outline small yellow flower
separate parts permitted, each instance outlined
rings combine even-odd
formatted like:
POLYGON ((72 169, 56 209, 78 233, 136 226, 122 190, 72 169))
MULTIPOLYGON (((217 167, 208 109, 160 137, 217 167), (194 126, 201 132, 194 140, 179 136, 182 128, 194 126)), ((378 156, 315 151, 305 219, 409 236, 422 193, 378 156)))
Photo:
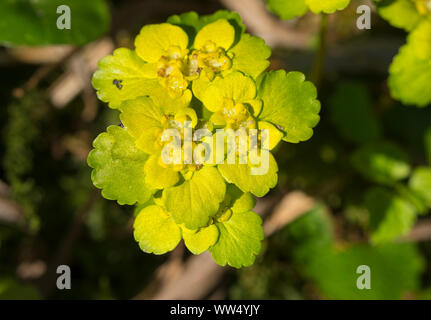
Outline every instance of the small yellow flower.
POLYGON ((135 41, 136 51, 139 57, 149 64, 154 64, 154 67, 148 69, 157 70, 154 76, 158 78, 161 85, 166 88, 172 97, 179 97, 187 89, 190 82, 204 76, 206 80, 212 81, 217 74, 232 69, 234 54, 229 51, 234 43, 235 37, 235 30, 231 24, 225 19, 220 19, 205 26, 197 33, 191 50, 188 49, 189 38, 185 32, 180 27, 166 23, 155 25, 144 26, 135 41))
POLYGON ((255 78, 267 68, 270 51, 262 39, 248 35, 241 29, 236 29, 227 19, 222 18, 208 23, 204 23, 195 28, 196 32, 194 39, 190 38, 182 26, 169 23, 147 25, 143 27, 135 40, 135 50, 124 48, 116 49, 112 55, 107 56, 100 60, 97 70, 93 77, 92 83, 101 101, 108 102, 111 108, 120 109, 122 102, 144 96, 156 97, 160 99, 171 100, 170 104, 185 105, 190 101, 193 92, 196 98, 200 99, 200 93, 219 75, 224 76, 236 70, 246 73, 255 78))

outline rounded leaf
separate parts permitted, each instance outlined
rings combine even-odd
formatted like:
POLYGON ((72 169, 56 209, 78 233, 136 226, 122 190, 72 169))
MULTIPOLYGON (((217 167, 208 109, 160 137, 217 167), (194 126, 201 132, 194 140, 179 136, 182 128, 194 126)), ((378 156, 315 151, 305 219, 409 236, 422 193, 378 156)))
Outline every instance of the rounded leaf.
POLYGON ((267 0, 268 7, 271 11, 279 16, 283 19, 288 20, 292 19, 296 17, 302 16, 308 11, 308 7, 305 0, 267 0))
POLYGON ((378 0, 380 1, 375 1, 379 15, 389 22, 392 26, 405 29, 406 31, 410 31, 414 29, 416 25, 420 22, 422 18, 417 9, 414 1, 408 0, 400 0, 386 1, 378 0))
POLYGON ((179 224, 183 224, 189 229, 197 229, 206 226, 209 222, 211 217, 215 215, 219 207, 220 202, 224 199, 226 188, 225 182, 218 172, 216 168, 204 166, 203 168, 193 173, 192 178, 183 182, 180 185, 164 189, 163 194, 163 200, 167 210, 172 213, 173 220, 179 224))
POLYGON ((388 80, 388 84, 391 92, 392 97, 408 105, 416 105, 420 107, 424 107, 431 103, 431 90, 428 90, 431 79, 431 65, 429 59, 420 59, 417 55, 414 46, 407 44, 400 48, 398 55, 394 59, 389 70, 390 75, 388 80))
POLYGON ((259 172, 252 174, 252 167, 256 168, 256 166, 250 164, 250 162, 246 164, 240 164, 238 157, 233 165, 226 163, 218 165, 218 169, 227 182, 235 184, 240 189, 244 192, 249 192, 259 197, 262 197, 268 193, 270 189, 276 186, 278 179, 278 166, 273 156, 269 151, 262 150, 260 155, 262 160, 260 164, 259 172))
POLYGON ((230 70, 234 71, 237 70, 249 75, 255 79, 271 64, 268 60, 271 54, 271 50, 270 47, 266 45, 264 40, 258 37, 252 36, 248 34, 243 34, 239 42, 233 47, 228 52, 233 54, 232 64, 232 68, 230 70))
POLYGON ((416 55, 419 59, 429 61, 431 58, 431 21, 425 20, 417 26, 408 36, 408 43, 412 46, 414 51, 416 55))
POLYGON ((154 24, 144 26, 135 40, 136 52, 144 61, 151 62, 157 62, 166 52, 169 47, 175 46, 183 50, 187 48, 189 40, 187 34, 180 27, 166 23, 154 24))
POLYGON ((256 86, 252 78, 239 72, 232 72, 224 78, 218 78, 212 82, 202 96, 202 101, 205 107, 212 112, 215 112, 221 109, 224 105, 225 99, 233 99, 234 104, 248 101, 254 99, 256 96, 256 86))
POLYGON ((214 42, 218 47, 221 47, 227 50, 231 47, 235 39, 235 30, 227 20, 223 19, 220 19, 203 27, 197 34, 194 43, 194 48, 199 49, 203 48, 208 41, 214 42))
POLYGON ((160 154, 162 147, 160 137, 165 127, 163 123, 166 115, 176 115, 174 114, 190 111, 184 108, 184 100, 180 98, 172 101, 172 108, 175 104, 178 108, 174 111, 165 110, 166 103, 161 105, 165 99, 160 99, 153 97, 140 97, 133 100, 125 101, 121 106, 121 113, 120 118, 122 122, 128 129, 130 133, 137 141, 137 146, 149 154, 160 154))
POLYGON ((282 139, 284 135, 279 129, 270 123, 268 122, 263 121, 259 121, 258 124, 258 129, 261 130, 268 130, 268 150, 271 150, 275 148, 282 139))
POLYGON ((309 7, 312 12, 317 14, 318 13, 333 13, 338 10, 342 10, 346 8, 349 4, 351 0, 305 0, 306 3, 309 7))
POLYGON ((90 167, 94 169, 91 176, 94 185, 102 190, 103 197, 110 200, 117 200, 119 204, 127 204, 131 205, 137 202, 143 203, 149 200, 155 190, 146 184, 144 167, 149 155, 136 147, 135 141, 129 134, 127 130, 118 126, 110 126, 105 133, 100 134, 93 143, 95 149, 90 152, 87 161, 90 167))
POLYGON ((192 230, 183 229, 183 236, 184 242, 189 251, 196 255, 200 254, 207 250, 217 242, 219 234, 218 228, 213 224, 212 225, 200 229, 196 232, 192 230))
POLYGON ((158 255, 171 251, 177 246, 181 239, 181 231, 180 227, 176 225, 167 212, 160 207, 155 205, 150 205, 140 211, 134 222, 134 239, 138 242, 140 247, 144 252, 151 253, 158 255))
POLYGON ((261 249, 261 242, 264 238, 264 234, 262 226, 262 219, 255 213, 251 211, 239 212, 233 213, 230 219, 224 222, 218 222, 216 225, 219 231, 219 237, 217 243, 209 249, 214 260, 221 266, 229 265, 236 268, 240 268, 244 266, 249 266, 253 264, 257 255, 261 249))
POLYGON ((257 97, 263 100, 263 108, 258 120, 267 121, 275 125, 285 133, 283 140, 289 142, 296 143, 310 139, 313 134, 313 129, 319 121, 320 103, 317 99, 317 92, 316 88, 311 82, 305 81, 305 76, 299 72, 293 72, 287 73, 283 70, 266 72, 258 80, 258 93, 257 97))
POLYGON ((234 212, 244 212, 252 210, 255 207, 256 203, 256 199, 249 193, 245 193, 238 189, 235 185, 229 184, 227 188, 226 194, 230 196, 231 198, 231 203, 230 207, 233 213, 234 212))
POLYGON ((163 189, 174 185, 178 182, 180 177, 178 172, 174 171, 172 168, 168 168, 162 167, 159 163, 160 156, 156 154, 151 156, 150 156, 145 165, 144 170, 146 176, 146 180, 147 184, 156 189, 163 189))
POLYGON ((92 85, 97 91, 98 98, 104 102, 109 103, 109 107, 118 109, 123 101, 134 99, 138 97, 147 95, 157 88, 160 90, 161 87, 157 78, 157 69, 155 64, 148 64, 138 57, 135 51, 125 48, 119 48, 114 51, 113 55, 109 55, 101 59, 98 64, 98 69, 94 74, 92 80, 92 85))

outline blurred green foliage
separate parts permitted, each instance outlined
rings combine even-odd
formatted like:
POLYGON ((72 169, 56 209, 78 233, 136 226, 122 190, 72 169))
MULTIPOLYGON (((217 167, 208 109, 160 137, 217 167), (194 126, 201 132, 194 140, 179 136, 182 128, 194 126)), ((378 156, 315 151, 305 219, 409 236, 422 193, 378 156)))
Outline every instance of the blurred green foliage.
POLYGON ((30 285, 22 285, 18 283, 14 280, 9 278, 0 279, 0 300, 6 299, 17 300, 15 299, 35 300, 40 299, 40 295, 34 287, 30 285))
POLYGON ((408 202, 394 193, 382 187, 374 187, 365 194, 365 204, 370 214, 370 226, 373 231, 372 241, 377 243, 390 241, 400 236, 405 235, 412 229, 416 219, 416 215, 415 208, 408 202))
POLYGON ((373 112, 372 105, 372 101, 367 89, 364 85, 355 83, 346 83, 340 85, 337 89, 330 101, 331 118, 334 125, 342 137, 348 140, 359 144, 376 140, 381 137, 381 126, 373 112))
POLYGON ((299 291, 277 291, 277 282, 281 279, 286 279, 290 282, 299 276, 310 280, 319 297, 329 299, 399 299, 410 293, 416 292, 420 285, 420 275, 424 268, 424 264, 416 245, 407 243, 399 244, 389 244, 374 247, 366 244, 357 244, 340 247, 336 246, 331 221, 326 210, 323 206, 318 206, 295 221, 270 240, 267 246, 268 251, 262 258, 262 264, 240 272, 238 285, 233 286, 231 290, 231 297, 235 299, 303 298, 310 289, 307 285, 299 286, 299 291), (357 289, 357 279, 361 273, 357 274, 357 268, 362 265, 367 265, 371 271, 371 289, 357 289), (252 279, 256 279, 258 274, 260 278, 255 288, 252 279), (271 254, 272 250, 279 250, 276 255, 271 254), (276 264, 275 269, 270 266, 276 264))
POLYGON ((35 181, 31 174, 34 167, 33 145, 38 143, 40 136, 40 122, 43 115, 47 110, 47 106, 44 102, 41 95, 36 92, 32 92, 23 99, 10 104, 7 110, 8 114, 8 123, 4 129, 5 151, 3 162, 7 180, 9 181, 12 192, 11 196, 16 202, 20 203, 26 222, 31 232, 37 231, 40 226, 40 220, 37 214, 37 205, 40 200, 41 195, 35 186, 35 181))
POLYGON ((108 30, 110 23, 110 17, 108 5, 104 0, 41 0, 37 1, 27 0, 3 0, 0 4, 0 43, 7 45, 37 45, 60 44, 73 44, 82 45, 98 38, 108 30), (71 25, 71 29, 57 29, 57 20, 65 11, 57 12, 57 7, 65 5, 70 8, 71 25))
POLYGON ((392 185, 398 181, 407 178, 410 172, 410 167, 408 157, 398 146, 391 142, 387 141, 375 143, 365 145, 358 149, 352 156, 352 164, 356 170, 368 179, 377 183, 392 185))

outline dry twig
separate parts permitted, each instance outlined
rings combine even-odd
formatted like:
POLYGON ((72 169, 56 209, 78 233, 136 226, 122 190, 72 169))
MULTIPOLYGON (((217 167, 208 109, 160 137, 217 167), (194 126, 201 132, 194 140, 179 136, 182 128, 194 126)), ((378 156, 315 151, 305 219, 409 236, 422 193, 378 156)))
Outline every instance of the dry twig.
POLYGON ((298 31, 288 27, 288 25, 271 14, 266 8, 265 2, 262 0, 220 0, 222 4, 226 6, 230 10, 235 11, 239 13, 250 32, 264 39, 267 44, 271 46, 277 46, 294 49, 304 49, 309 47, 311 35, 308 31, 306 32, 298 31))
MULTIPOLYGON (((67 65, 67 71, 53 84, 49 90, 50 99, 53 105, 59 108, 64 107, 86 88, 91 88, 91 74, 96 70, 98 61, 103 57, 111 53, 114 48, 114 44, 110 38, 104 38, 89 44, 71 58, 67 65)), ((93 113, 89 111, 86 113, 90 112, 90 118, 93 113)))

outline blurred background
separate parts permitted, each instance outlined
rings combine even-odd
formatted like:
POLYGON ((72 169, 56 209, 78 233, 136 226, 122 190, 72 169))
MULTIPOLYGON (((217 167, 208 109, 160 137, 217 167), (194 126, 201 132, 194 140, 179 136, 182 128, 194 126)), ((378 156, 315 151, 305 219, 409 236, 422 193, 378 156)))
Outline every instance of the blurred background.
POLYGON ((33 1, 18 1, 20 11, 8 9, 6 0, 0 7, 0 38, 4 46, 0 48, 0 157, 0 299, 369 299, 431 299, 431 218, 427 216, 429 209, 416 202, 409 188, 409 173, 420 167, 431 165, 431 142, 428 147, 428 160, 425 140, 427 128, 431 126, 431 109, 404 106, 390 98, 386 82, 391 60, 405 40, 406 33, 390 26, 372 10, 372 30, 358 30, 356 8, 361 4, 373 6, 372 2, 353 0, 348 8, 329 16, 325 34, 321 32, 321 17, 310 13, 298 19, 284 21, 269 11, 264 0, 121 0, 75 1, 72 11, 72 37, 64 40, 71 45, 43 45, 64 42, 49 32, 46 21, 56 22, 55 8, 61 1, 53 0, 51 15, 45 17, 43 9, 26 5, 33 1), (119 125, 117 112, 98 100, 91 85, 91 77, 100 58, 111 53, 115 47, 133 47, 134 38, 144 24, 164 22, 168 16, 193 10, 200 14, 208 14, 220 9, 236 10, 242 17, 249 33, 260 36, 272 47, 271 68, 301 71, 314 77, 322 104, 321 120, 311 140, 300 144, 281 144, 275 152, 280 171, 278 187, 257 202, 255 211, 263 217, 266 236, 261 253, 253 266, 239 270, 217 266, 207 253, 199 256, 190 255, 182 244, 168 255, 158 256, 143 253, 133 239, 134 208, 103 199, 91 181, 86 159, 95 137, 109 125, 119 125), (407 172, 391 187, 370 175, 367 164, 375 161, 382 172, 407 172), (56 267, 64 263, 72 269, 72 290, 56 289, 56 267), (356 285, 358 265, 369 265, 371 270, 371 290, 358 290, 356 285))

